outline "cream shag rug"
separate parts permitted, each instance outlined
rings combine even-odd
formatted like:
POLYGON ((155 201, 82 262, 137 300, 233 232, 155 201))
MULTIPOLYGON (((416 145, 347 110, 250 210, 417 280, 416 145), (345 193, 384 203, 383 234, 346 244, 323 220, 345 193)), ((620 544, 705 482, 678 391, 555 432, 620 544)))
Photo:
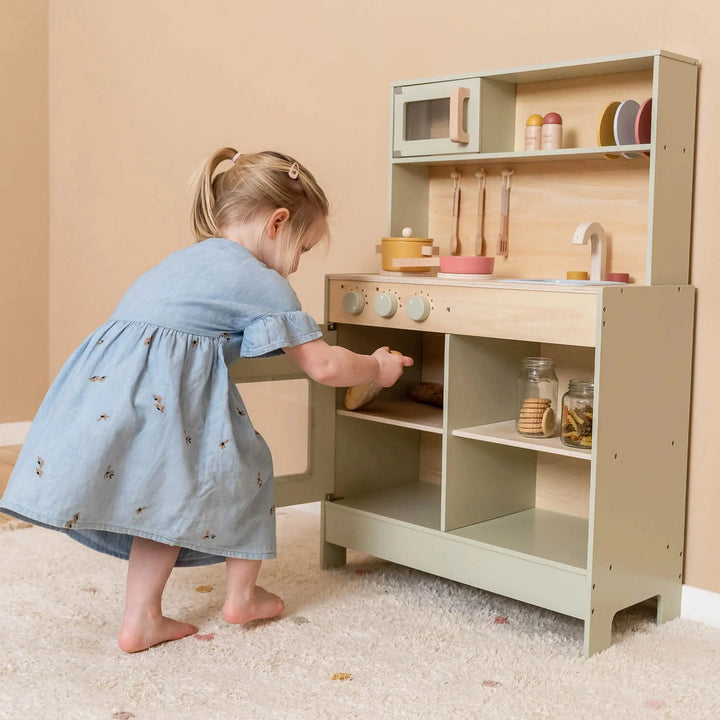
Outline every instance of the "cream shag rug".
POLYGON ((636 609, 617 617, 613 647, 587 661, 581 658, 583 627, 580 621, 352 552, 348 567, 324 572, 319 569, 319 517, 305 507, 278 511, 279 559, 264 563, 260 583, 285 598, 286 610, 279 619, 235 628, 224 623, 220 615, 224 590, 224 565, 175 570, 167 587, 165 612, 200 626, 198 635, 128 656, 116 647, 116 632, 123 603, 125 562, 93 552, 56 532, 33 528, 0 533, 0 569, 3 585, 0 595, 0 717, 4 720, 143 720, 346 719, 351 718, 579 720, 584 718, 710 720, 720 719, 720 630, 680 619, 657 628, 646 610, 636 609))

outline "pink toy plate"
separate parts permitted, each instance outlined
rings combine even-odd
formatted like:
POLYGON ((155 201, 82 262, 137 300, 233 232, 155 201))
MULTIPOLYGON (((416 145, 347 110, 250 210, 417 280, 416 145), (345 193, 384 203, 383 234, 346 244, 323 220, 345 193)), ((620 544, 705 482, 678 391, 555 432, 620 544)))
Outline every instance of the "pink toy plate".
POLYGON ((440 257, 440 272, 444 273, 461 274, 481 274, 488 275, 493 273, 495 258, 486 256, 459 256, 448 255, 440 257))
MULTIPOLYGON (((651 142, 652 106, 652 98, 649 98, 641 105, 638 111, 635 122, 635 141, 639 144, 647 144, 651 142)), ((649 151, 643 154, 650 156, 649 151)))

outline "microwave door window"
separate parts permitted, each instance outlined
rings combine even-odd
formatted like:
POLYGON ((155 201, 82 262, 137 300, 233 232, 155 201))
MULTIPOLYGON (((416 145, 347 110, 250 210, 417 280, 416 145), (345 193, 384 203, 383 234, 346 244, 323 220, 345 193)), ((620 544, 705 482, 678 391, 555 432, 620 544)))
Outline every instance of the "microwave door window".
POLYGON ((436 139, 448 139, 450 131, 449 125, 450 107, 450 101, 449 97, 408 102, 405 105, 405 120, 404 127, 405 131, 404 140, 409 141, 436 139))

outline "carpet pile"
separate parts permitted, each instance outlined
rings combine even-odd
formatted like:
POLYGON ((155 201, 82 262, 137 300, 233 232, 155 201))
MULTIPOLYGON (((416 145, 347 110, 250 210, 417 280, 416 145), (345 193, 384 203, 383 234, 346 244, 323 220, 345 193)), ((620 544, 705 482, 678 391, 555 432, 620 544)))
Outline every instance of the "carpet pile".
POLYGON ((225 584, 223 565, 175 570, 167 587, 165 613, 198 625, 199 634, 130 656, 117 649, 116 632, 123 604, 125 563, 84 548, 61 534, 33 527, 0 533, 0 631, 4 646, 0 655, 0 716, 5 720, 184 720, 406 718, 414 720, 581 720, 585 718, 615 720, 714 720, 720 717, 720 630, 682 619, 656 627, 649 610, 638 607, 616 616, 612 648, 588 660, 582 658, 583 625, 580 621, 353 552, 346 567, 329 571, 319 570, 319 516, 310 509, 299 507, 278 510, 279 559, 264 563, 259 583, 284 598, 287 607, 280 619, 229 627, 220 616, 225 584))

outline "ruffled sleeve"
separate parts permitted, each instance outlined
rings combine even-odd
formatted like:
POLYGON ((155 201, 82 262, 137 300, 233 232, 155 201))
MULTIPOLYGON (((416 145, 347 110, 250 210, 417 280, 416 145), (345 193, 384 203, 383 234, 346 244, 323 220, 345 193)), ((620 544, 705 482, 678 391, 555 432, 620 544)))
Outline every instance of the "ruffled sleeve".
POLYGON ((262 316, 250 323, 244 330, 241 352, 241 357, 267 357, 281 354, 283 348, 298 345, 322 337, 322 332, 313 318, 302 310, 291 310, 262 316))

